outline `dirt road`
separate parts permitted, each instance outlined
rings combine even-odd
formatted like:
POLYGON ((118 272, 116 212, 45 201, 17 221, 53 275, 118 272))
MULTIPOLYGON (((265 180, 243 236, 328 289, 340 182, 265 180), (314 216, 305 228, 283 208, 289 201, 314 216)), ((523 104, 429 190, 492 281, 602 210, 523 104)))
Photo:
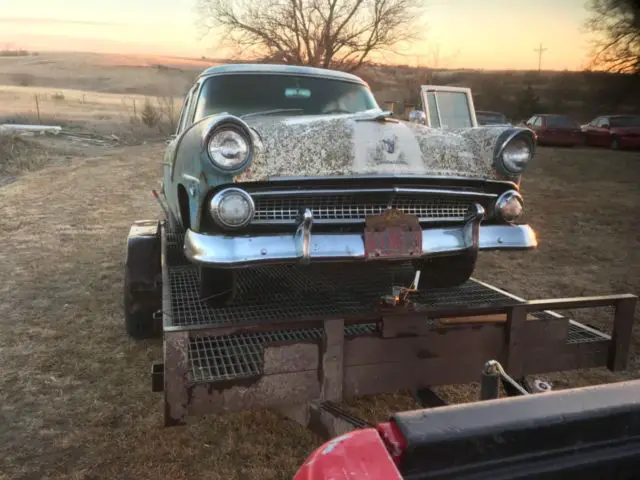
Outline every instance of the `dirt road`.
MULTIPOLYGON (((288 479, 318 439, 271 412, 255 412, 205 418, 185 428, 163 429, 161 396, 150 391, 150 363, 161 358, 160 342, 134 343, 126 338, 122 326, 122 272, 126 234, 132 220, 159 216, 150 192, 161 180, 161 145, 122 148, 31 173, 0 189, 0 275, 0 440, 0 478, 119 478, 288 479)), ((542 247, 532 254, 484 255, 477 275, 484 280, 495 281, 521 295, 530 297, 640 291, 639 224, 634 212, 640 202, 640 154, 577 150, 543 150, 523 185, 530 221, 538 231, 542 247)), ((351 403, 367 417, 385 416, 389 409, 413 405, 405 395, 389 395, 351 403)), ((554 376, 560 386, 638 377, 640 364, 634 356, 631 370, 617 378, 602 370, 554 376)), ((452 400, 470 399, 474 393, 465 388, 441 389, 452 400)))

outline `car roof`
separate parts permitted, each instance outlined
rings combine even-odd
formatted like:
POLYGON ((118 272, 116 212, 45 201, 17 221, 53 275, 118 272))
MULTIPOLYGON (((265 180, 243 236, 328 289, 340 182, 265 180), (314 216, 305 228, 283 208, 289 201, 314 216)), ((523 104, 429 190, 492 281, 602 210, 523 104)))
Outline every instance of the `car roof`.
POLYGON ((616 114, 612 115, 601 115, 600 117, 614 118, 627 117, 639 117, 640 115, 640 114, 616 114))
POLYGON ((262 64, 240 63, 238 64, 224 64, 210 67, 206 69, 199 75, 199 79, 211 76, 224 74, 245 73, 249 74, 266 73, 312 76, 352 82, 367 85, 365 81, 356 75, 340 71, 321 68, 294 65, 276 64, 262 64))

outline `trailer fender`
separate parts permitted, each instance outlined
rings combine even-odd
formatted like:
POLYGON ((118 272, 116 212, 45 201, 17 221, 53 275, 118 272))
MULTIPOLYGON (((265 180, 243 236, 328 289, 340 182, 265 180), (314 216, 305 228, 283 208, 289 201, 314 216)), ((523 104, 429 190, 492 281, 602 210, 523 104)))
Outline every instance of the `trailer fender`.
POLYGON ((128 234, 125 262, 124 283, 124 302, 125 324, 127 331, 131 337, 138 339, 154 337, 161 329, 161 323, 156 314, 162 308, 162 285, 161 252, 160 222, 156 220, 135 221, 128 234))
POLYGON ((125 261, 125 278, 131 289, 145 291, 154 290, 157 284, 161 284, 161 254, 160 223, 156 220, 144 220, 134 222, 130 229, 127 240, 127 245, 125 261))

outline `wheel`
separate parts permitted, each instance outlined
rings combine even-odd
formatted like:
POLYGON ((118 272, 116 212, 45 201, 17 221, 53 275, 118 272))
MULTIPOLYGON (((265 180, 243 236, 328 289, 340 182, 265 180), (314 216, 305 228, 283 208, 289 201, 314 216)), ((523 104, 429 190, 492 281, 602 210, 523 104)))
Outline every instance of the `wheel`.
POLYGON ((619 149, 619 145, 618 140, 616 137, 613 137, 610 144, 610 148, 614 150, 618 150, 619 149))
POLYGON ((134 340, 143 340, 158 337, 162 328, 162 324, 161 320, 155 318, 155 314, 159 309, 158 302, 156 296, 153 292, 138 292, 132 291, 128 283, 125 280, 124 289, 124 321, 126 333, 134 340))
POLYGON ((223 306, 231 302, 235 296, 237 291, 236 280, 236 275, 233 270, 225 269, 219 269, 204 267, 199 267, 199 292, 201 300, 209 305, 214 307, 223 306))
POLYGON ((419 286, 429 288, 442 288, 458 286, 469 280, 475 268, 476 260, 474 257, 467 255, 440 257, 415 262, 414 267, 422 272, 420 274, 419 286))

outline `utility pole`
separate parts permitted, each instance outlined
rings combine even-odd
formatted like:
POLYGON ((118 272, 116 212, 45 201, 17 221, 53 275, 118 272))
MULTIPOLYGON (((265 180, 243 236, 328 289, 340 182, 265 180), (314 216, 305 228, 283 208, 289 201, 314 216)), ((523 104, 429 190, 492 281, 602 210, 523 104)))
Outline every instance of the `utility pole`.
POLYGON ((542 56, 543 52, 544 52, 548 50, 548 48, 543 48, 541 42, 539 46, 536 50, 535 48, 534 51, 538 52, 538 69, 539 75, 541 72, 541 66, 542 56))

